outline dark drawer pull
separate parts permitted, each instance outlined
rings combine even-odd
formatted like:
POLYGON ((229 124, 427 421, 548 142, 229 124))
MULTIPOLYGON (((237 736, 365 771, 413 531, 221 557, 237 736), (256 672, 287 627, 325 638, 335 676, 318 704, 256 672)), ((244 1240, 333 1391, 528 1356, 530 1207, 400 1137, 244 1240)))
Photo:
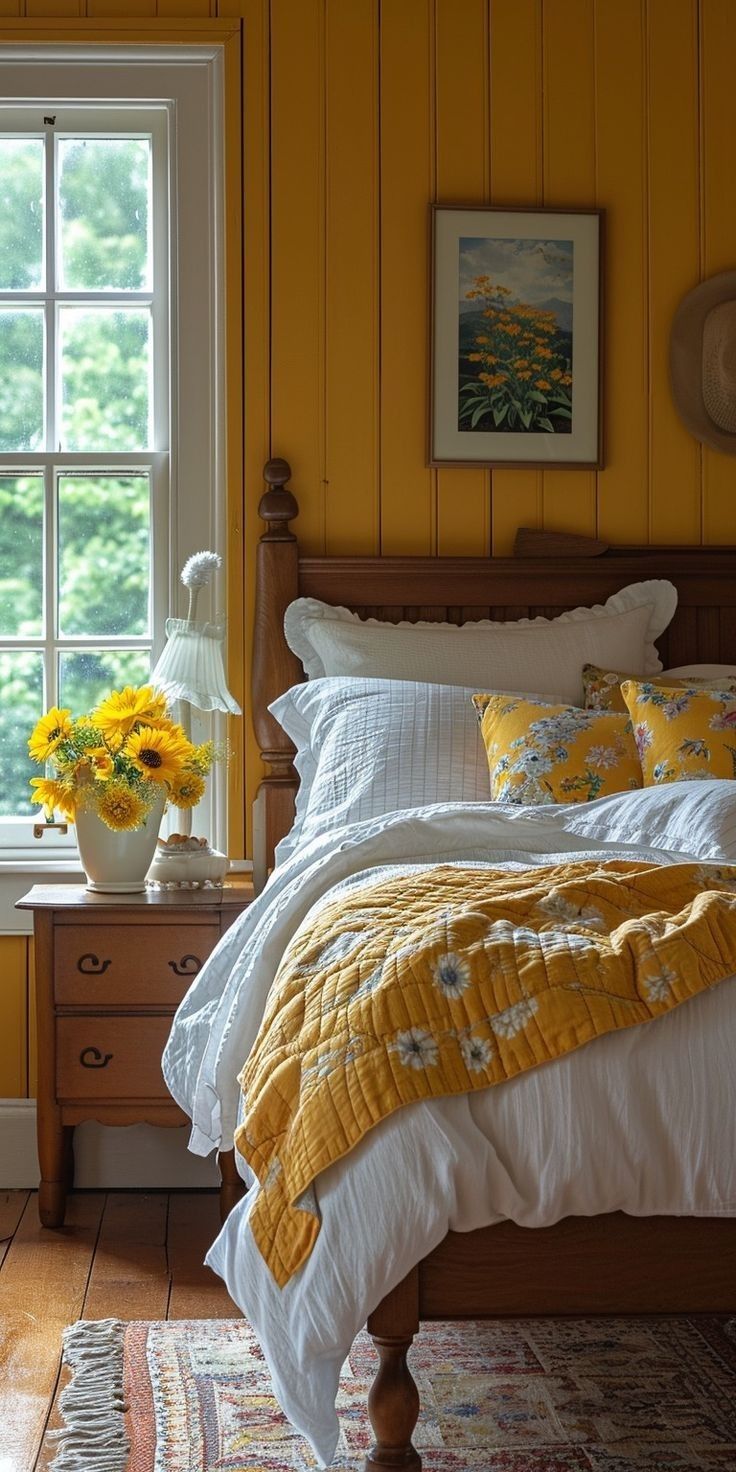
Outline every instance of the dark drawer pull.
POLYGON ((102 975, 112 963, 110 959, 106 959, 102 961, 93 953, 87 953, 80 957, 77 963, 77 968, 79 972, 85 975, 102 975), (86 965, 87 961, 92 964, 86 965))
POLYGON ((181 958, 180 963, 173 960, 168 961, 169 966, 176 975, 184 977, 196 975, 201 968, 202 964, 201 960, 193 954, 187 954, 181 958))
POLYGON ((86 1047, 80 1054, 79 1060, 81 1065, 86 1068, 104 1068, 112 1060, 113 1056, 111 1053, 103 1054, 95 1047, 86 1047))

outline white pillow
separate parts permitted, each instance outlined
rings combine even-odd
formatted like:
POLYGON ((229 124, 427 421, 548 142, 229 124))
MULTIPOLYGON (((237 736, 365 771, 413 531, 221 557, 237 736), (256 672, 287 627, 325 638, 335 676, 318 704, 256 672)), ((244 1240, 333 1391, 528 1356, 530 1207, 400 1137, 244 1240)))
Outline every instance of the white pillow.
POLYGON ((699 860, 736 861, 736 780, 710 779, 665 784, 597 799, 589 803, 558 807, 554 810, 557 821, 567 832, 622 844, 639 844, 686 855, 699 860))
POLYGON ((490 801, 487 760, 470 689, 414 682, 336 677, 319 679, 295 686, 268 707, 297 748, 295 764, 300 777, 295 824, 277 848, 276 862, 283 862, 300 840, 307 840, 318 832, 398 810, 441 801, 490 801))
POLYGON ((477 690, 534 691, 543 698, 563 703, 582 703, 582 667, 587 663, 644 674, 658 673, 662 668, 654 642, 671 621, 678 600, 675 588, 667 580, 651 580, 629 586, 594 608, 579 608, 550 620, 543 618, 504 623, 484 620, 459 626, 445 623, 388 623, 373 619, 361 620, 356 614, 311 598, 299 598, 286 609, 284 625, 287 642, 302 663, 308 678, 331 676, 373 677, 447 684, 477 690))

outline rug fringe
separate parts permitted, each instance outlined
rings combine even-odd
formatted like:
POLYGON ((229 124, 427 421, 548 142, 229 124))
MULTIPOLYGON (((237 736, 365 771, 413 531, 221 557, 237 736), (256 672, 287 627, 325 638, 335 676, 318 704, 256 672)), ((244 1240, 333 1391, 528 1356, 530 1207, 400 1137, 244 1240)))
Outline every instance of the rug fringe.
POLYGON ((126 1407, 123 1392, 123 1348, 126 1323, 113 1319, 97 1321, 80 1321, 65 1329, 63 1339, 63 1362, 73 1371, 73 1379, 62 1391, 59 1404, 64 1423, 62 1428, 48 1434, 58 1444, 59 1449, 51 1465, 50 1472, 125 1472, 130 1450, 123 1418, 126 1407))

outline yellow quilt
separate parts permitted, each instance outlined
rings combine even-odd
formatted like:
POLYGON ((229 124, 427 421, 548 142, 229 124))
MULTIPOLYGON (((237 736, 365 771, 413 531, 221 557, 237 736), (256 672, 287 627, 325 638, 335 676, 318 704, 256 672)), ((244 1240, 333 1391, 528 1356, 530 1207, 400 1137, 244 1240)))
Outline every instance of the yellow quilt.
POLYGON ((595 1038, 660 1016, 736 971, 736 867, 586 861, 512 872, 442 864, 377 879, 343 891, 309 915, 288 947, 273 985, 259 1037, 240 1077, 247 1111, 235 1141, 262 1185, 250 1219, 257 1245, 279 1285, 283 1286, 308 1257, 320 1227, 316 1202, 307 1189, 320 1173, 343 1156, 376 1124, 409 1102, 485 1088, 568 1053, 595 1038))

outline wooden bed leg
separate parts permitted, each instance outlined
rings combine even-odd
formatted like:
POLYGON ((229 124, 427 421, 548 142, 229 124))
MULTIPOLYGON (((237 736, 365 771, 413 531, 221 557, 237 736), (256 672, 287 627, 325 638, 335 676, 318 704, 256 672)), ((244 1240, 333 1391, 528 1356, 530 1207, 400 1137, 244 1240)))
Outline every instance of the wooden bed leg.
POLYGON ((376 1440, 365 1461, 365 1472, 386 1472, 390 1469, 400 1469, 404 1472, 421 1472, 421 1459, 411 1440, 420 1409, 419 1393, 407 1364, 407 1355, 418 1327, 418 1274, 415 1268, 381 1303, 369 1318, 367 1326, 379 1355, 379 1365, 368 1399, 368 1410, 376 1440))
POLYGON ((245 1190, 245 1185, 236 1167, 234 1148, 227 1151, 218 1151, 218 1163, 221 1179, 219 1202, 220 1208, 220 1219, 223 1224, 229 1213, 241 1198, 245 1190))

